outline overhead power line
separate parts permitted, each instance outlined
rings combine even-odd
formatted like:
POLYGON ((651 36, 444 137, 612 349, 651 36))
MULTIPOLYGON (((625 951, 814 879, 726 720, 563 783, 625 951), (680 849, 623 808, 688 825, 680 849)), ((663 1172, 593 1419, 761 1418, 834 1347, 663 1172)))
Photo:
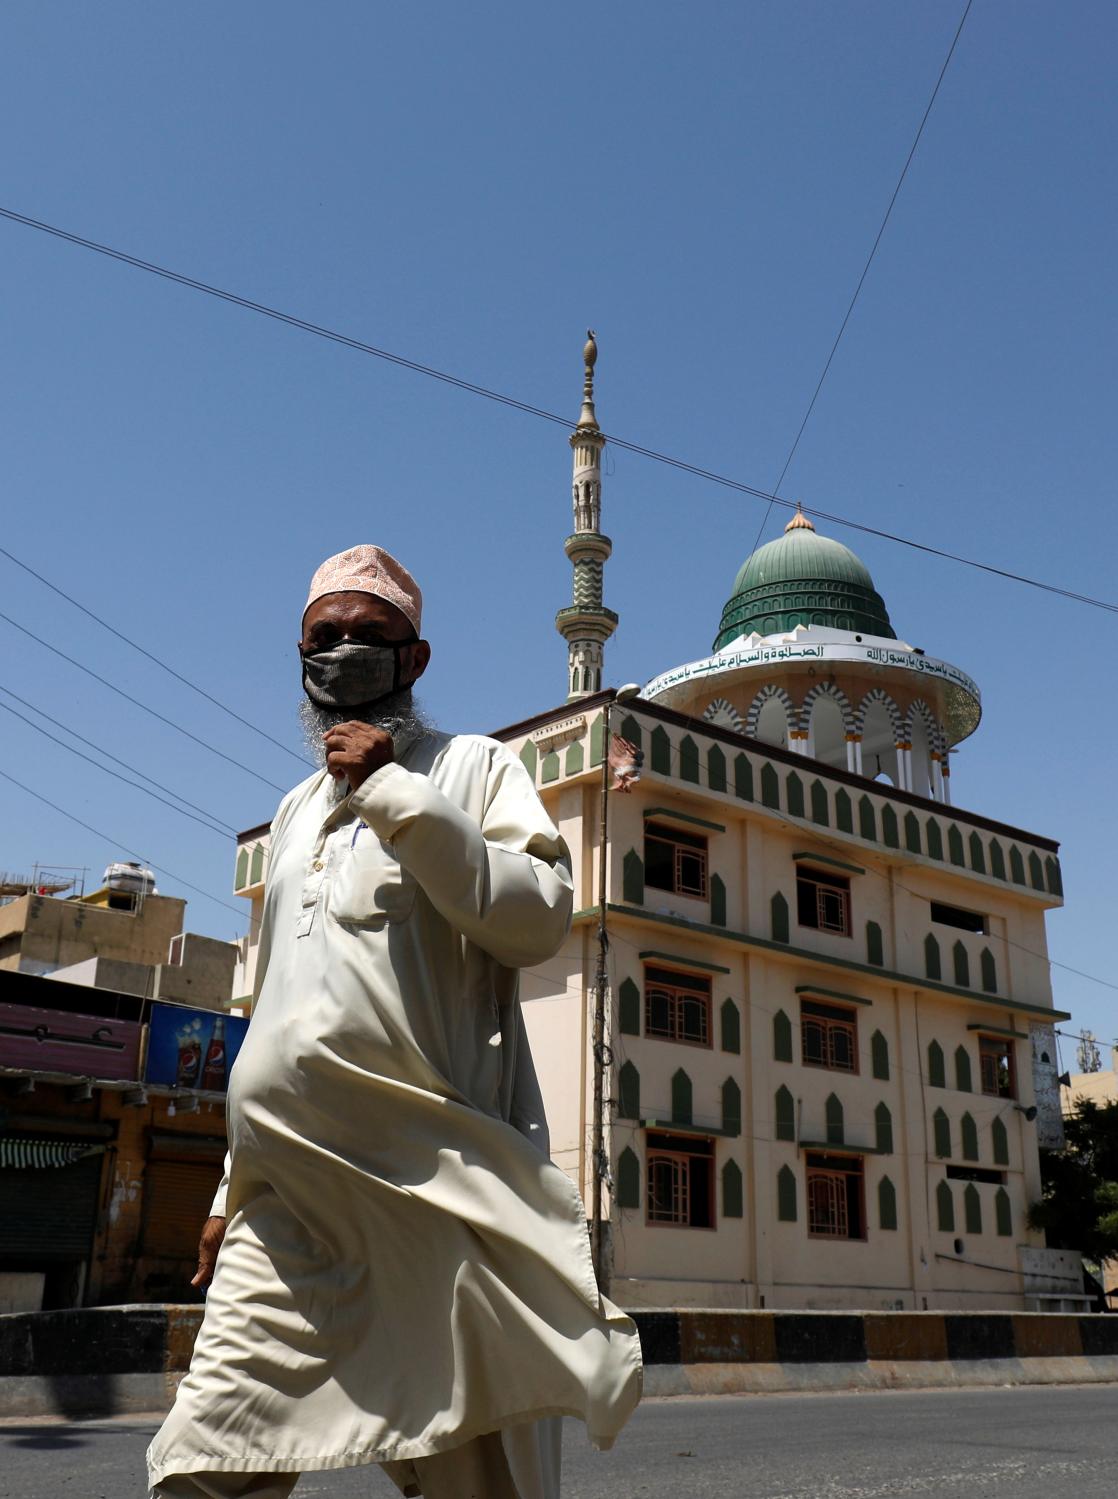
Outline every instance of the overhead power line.
POLYGON ((97 614, 4 547, 0 545, 0 554, 9 560, 117 638, 131 647, 173 677, 238 722, 274 745, 285 753, 305 764, 313 763, 235 711, 126 634, 97 614))
MULTIPOLYGON (((435 368, 190 277, 55 226, 0 206, 0 217, 44 233, 183 286, 454 387, 570 430, 571 419, 435 368)), ((996 576, 1113 613, 1118 613, 1118 603, 1102 600, 880 529, 813 507, 804 506, 810 514, 837 525, 901 545, 996 576)), ((607 432, 603 434, 613 446, 721 486, 791 510, 795 503, 760 488, 607 432)))
MULTIPOLYGON (((968 0, 965 7, 882 220, 848 306, 774 489, 774 496, 778 494, 801 440, 865 282, 930 115, 974 0, 968 0)), ((756 551, 772 509, 773 501, 769 502, 751 551, 756 551)))
MULTIPOLYGON (((4 702, 0 702, 0 708, 16 717, 56 744, 105 773, 140 791, 173 810, 216 833, 224 840, 231 836, 236 838, 236 831, 231 825, 225 824, 203 809, 195 807, 194 811, 186 810, 186 806, 194 807, 192 802, 183 807, 143 785, 100 763, 95 759, 50 732, 32 719, 4 702)), ((131 770, 143 780, 151 780, 133 767, 48 716, 44 715, 49 721, 97 751, 101 755, 131 770)), ((0 685, 0 691, 22 703, 26 701, 0 685)), ((167 791, 170 797, 177 797, 176 793, 152 780, 151 784, 167 791)), ((34 712, 40 711, 32 708, 34 712)))
POLYGON ((234 913, 242 920, 246 919, 244 911, 150 860, 143 854, 96 828, 20 781, 0 768, 0 777, 12 784, 30 796, 102 840, 109 845, 131 855, 156 872, 234 913))
POLYGON ((250 767, 223 752, 179 724, 163 715, 45 640, 5 613, 0 612, 0 619, 126 700, 211 753, 282 794, 287 789, 269 780, 250 767))

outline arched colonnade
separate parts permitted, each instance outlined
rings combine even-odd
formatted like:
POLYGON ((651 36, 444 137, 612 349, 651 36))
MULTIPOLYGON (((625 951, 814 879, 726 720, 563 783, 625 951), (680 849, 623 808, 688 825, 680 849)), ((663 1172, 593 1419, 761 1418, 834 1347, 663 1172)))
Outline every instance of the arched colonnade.
POLYGON ((868 778, 886 780, 897 787, 945 803, 950 803, 947 746, 943 728, 926 702, 917 698, 904 712, 884 689, 875 686, 855 702, 833 683, 819 683, 811 687, 798 705, 785 687, 769 684, 758 690, 744 716, 726 698, 714 698, 702 715, 705 719, 770 744, 778 745, 868 778))

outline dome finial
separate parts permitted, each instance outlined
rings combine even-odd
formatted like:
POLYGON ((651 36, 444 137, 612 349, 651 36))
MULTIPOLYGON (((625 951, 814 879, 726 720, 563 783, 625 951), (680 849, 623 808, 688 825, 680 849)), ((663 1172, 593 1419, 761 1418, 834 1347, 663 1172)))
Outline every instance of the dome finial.
POLYGON ((786 534, 802 528, 815 533, 815 527, 808 517, 803 513, 802 503, 798 501, 796 507, 796 512, 784 529, 786 534))
POLYGON ((583 352, 585 370, 583 400, 578 427, 583 428, 589 427, 597 428, 597 422, 593 394, 594 368, 599 354, 594 329, 588 329, 586 342, 583 352))

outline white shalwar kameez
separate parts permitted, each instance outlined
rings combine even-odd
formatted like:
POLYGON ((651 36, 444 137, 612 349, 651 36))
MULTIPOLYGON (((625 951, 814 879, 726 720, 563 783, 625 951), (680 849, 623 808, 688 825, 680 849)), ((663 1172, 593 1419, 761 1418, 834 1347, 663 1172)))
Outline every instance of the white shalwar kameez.
POLYGON ((580 1416, 596 1446, 609 1447, 640 1397, 640 1346, 633 1323, 597 1292, 580 1195, 547 1155, 546 1124, 518 1001, 518 970, 554 956, 569 929, 573 893, 565 848, 518 759, 501 744, 483 737, 430 735, 340 801, 325 771, 311 777, 286 796, 273 822, 253 1019, 230 1080, 227 1229, 190 1368, 147 1460, 157 1494, 288 1493, 282 1475, 380 1462, 404 1493, 457 1494, 444 1484, 452 1449, 461 1449, 463 1477, 499 1432, 513 1482, 491 1490, 517 1499, 556 1499, 558 1416, 580 1416))

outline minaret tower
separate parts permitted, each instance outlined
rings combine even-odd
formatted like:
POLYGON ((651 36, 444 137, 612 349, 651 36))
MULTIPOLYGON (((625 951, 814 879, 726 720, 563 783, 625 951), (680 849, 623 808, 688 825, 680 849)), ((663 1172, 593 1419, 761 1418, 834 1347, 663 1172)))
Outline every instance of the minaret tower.
POLYGON ((611 540, 600 532, 601 482, 601 454, 607 440, 598 426, 593 399, 593 380, 598 351, 593 330, 588 330, 588 340, 583 350, 585 367, 583 399, 579 421, 569 440, 573 453, 573 494, 574 532, 565 541, 565 551, 574 568, 572 604, 558 612, 555 625, 568 644, 569 672, 568 702, 601 691, 603 647, 616 628, 619 616, 603 606, 602 569, 612 550, 611 540))

